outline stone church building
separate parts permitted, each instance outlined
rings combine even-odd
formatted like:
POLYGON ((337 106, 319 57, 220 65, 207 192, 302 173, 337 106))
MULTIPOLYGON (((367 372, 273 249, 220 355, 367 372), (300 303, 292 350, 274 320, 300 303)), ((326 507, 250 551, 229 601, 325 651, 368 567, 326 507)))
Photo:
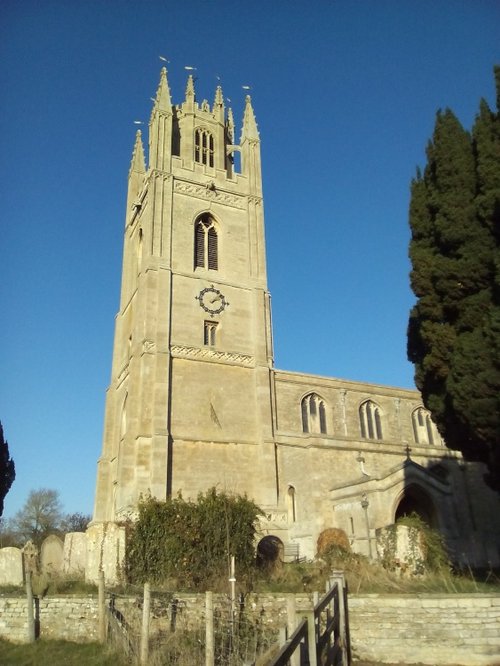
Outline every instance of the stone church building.
POLYGON ((355 552, 376 556, 375 530, 393 523, 398 516, 415 510, 444 534, 454 559, 474 565, 499 564, 500 498, 484 485, 482 465, 465 463, 460 454, 447 449, 416 391, 278 370, 274 368, 270 299, 267 282, 259 132, 251 102, 247 95, 240 139, 236 144, 234 120, 218 86, 213 104, 195 99, 194 80, 189 76, 183 103, 173 106, 166 72, 163 68, 150 120, 147 163, 140 131, 136 138, 129 175, 120 306, 116 319, 111 382, 107 392, 103 447, 98 466, 94 517, 90 532, 96 542, 108 539, 123 550, 109 530, 135 513, 140 496, 149 494, 162 499, 180 492, 186 500, 211 487, 247 494, 266 512, 261 524, 262 537, 276 536, 283 545, 285 557, 315 557, 318 534, 332 526, 346 531, 355 552))

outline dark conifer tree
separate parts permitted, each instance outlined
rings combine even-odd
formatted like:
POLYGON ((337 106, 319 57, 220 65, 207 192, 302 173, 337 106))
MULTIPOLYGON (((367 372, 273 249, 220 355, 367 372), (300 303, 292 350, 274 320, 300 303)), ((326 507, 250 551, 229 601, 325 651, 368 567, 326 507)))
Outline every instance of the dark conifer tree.
POLYGON ((8 445, 7 441, 4 440, 3 429, 0 422, 0 517, 3 515, 4 499, 10 488, 15 478, 15 469, 14 462, 10 457, 8 445))
MULTIPOLYGON (((427 164, 423 174, 418 173, 411 190, 410 223, 412 234, 410 257, 412 262, 411 285, 418 300, 410 314, 408 333, 408 357, 415 365, 415 379, 423 398, 448 446, 462 451, 466 459, 484 461, 488 466, 487 482, 500 491, 500 268, 499 245, 500 207, 500 114, 492 112, 483 99, 471 136, 465 131, 451 111, 438 112, 433 136, 427 150, 427 164)), ((497 67, 495 72, 500 95, 500 71, 497 67)))

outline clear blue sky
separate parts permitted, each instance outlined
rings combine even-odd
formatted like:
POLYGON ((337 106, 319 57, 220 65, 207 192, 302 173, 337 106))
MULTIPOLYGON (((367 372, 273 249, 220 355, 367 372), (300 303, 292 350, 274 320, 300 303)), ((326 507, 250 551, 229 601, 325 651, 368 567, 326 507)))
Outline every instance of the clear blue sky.
POLYGON ((110 378, 114 317, 118 307, 127 173, 138 119, 147 124, 164 54, 169 60, 169 81, 175 103, 182 101, 188 65, 197 67, 197 98, 212 101, 218 75, 240 125, 246 84, 250 86, 262 142, 269 285, 272 295, 276 368, 413 388, 413 371, 406 359, 406 323, 412 297, 408 284, 408 186, 417 166, 423 163, 437 108, 450 106, 467 128, 471 126, 481 95, 494 105, 493 65, 500 62, 500 3, 496 1, 315 0, 189 1, 2 0, 0 7, 1 146, 0 157, 2 240, 0 314, 0 416, 18 474, 6 501, 5 516, 10 516, 23 505, 30 489, 45 487, 58 489, 66 511, 92 512, 96 464, 100 454, 105 393, 110 378))

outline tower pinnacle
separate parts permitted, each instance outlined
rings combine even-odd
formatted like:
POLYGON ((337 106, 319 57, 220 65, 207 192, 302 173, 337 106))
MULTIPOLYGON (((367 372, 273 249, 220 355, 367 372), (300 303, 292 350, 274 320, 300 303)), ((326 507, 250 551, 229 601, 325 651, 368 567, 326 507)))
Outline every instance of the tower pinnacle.
POLYGON ((245 107, 243 120, 243 124, 241 136, 241 143, 246 139, 255 140, 259 141, 259 134, 253 108, 251 103, 251 99, 250 95, 247 95, 245 101, 245 107))
POLYGON ((186 88, 185 97, 186 95, 186 101, 191 101, 191 99, 194 103, 195 95, 194 80, 192 74, 190 74, 187 81, 186 88))
POLYGON ((131 160, 130 170, 139 173, 144 174, 146 170, 145 163, 144 149, 143 147, 141 130, 137 130, 136 137, 131 160))
POLYGON ((171 112, 171 99, 169 87, 167 77, 167 71, 164 66, 161 70, 160 81, 156 95, 155 106, 157 106, 160 111, 167 112, 171 112))
POLYGON ((216 89, 214 103, 214 108, 218 106, 220 107, 224 107, 224 101, 223 97, 222 88, 219 84, 216 89))

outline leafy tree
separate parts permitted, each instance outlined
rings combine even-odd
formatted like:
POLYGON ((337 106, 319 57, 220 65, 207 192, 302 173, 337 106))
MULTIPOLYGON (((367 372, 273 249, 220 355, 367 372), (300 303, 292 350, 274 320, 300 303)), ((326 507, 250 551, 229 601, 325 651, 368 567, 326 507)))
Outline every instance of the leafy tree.
POLYGON ((0 422, 0 517, 3 515, 4 499, 10 488, 15 478, 15 468, 14 461, 10 457, 8 445, 7 441, 4 438, 3 429, 0 422))
POLYGON ((12 519, 5 519, 1 518, 0 521, 0 548, 9 547, 13 546, 16 547, 22 547, 24 544, 20 539, 14 528, 12 524, 12 519))
POLYGON ((408 332, 408 357, 415 365, 415 380, 423 398, 448 446, 462 451, 466 459, 485 462, 488 467, 486 481, 500 492, 500 130, 500 66, 495 71, 497 86, 497 113, 492 112, 483 99, 471 133, 466 132, 450 109, 437 113, 433 136, 427 147, 427 164, 423 174, 418 171, 411 188, 410 219, 412 238, 410 243, 411 285, 418 300, 410 313, 408 332))
POLYGON ((255 562, 254 543, 257 519, 261 511, 257 506, 245 497, 219 493, 213 488, 205 494, 200 494, 196 503, 183 500, 181 496, 163 501, 150 498, 142 502, 139 507, 139 517, 129 533, 127 552, 127 573, 131 582, 165 582, 193 589, 207 589, 215 584, 220 577, 227 579, 230 555, 235 556, 240 581, 251 573, 255 562))
POLYGON ((92 518, 91 516, 77 512, 75 513, 65 515, 61 523, 60 529, 63 533, 76 532, 85 532, 92 518))
POLYGON ((31 491, 25 504, 21 510, 16 514, 12 520, 12 526, 16 533, 26 542, 29 538, 38 545, 42 542, 45 537, 51 534, 58 533, 60 530, 62 519, 62 510, 58 492, 55 490, 43 488, 31 491))

